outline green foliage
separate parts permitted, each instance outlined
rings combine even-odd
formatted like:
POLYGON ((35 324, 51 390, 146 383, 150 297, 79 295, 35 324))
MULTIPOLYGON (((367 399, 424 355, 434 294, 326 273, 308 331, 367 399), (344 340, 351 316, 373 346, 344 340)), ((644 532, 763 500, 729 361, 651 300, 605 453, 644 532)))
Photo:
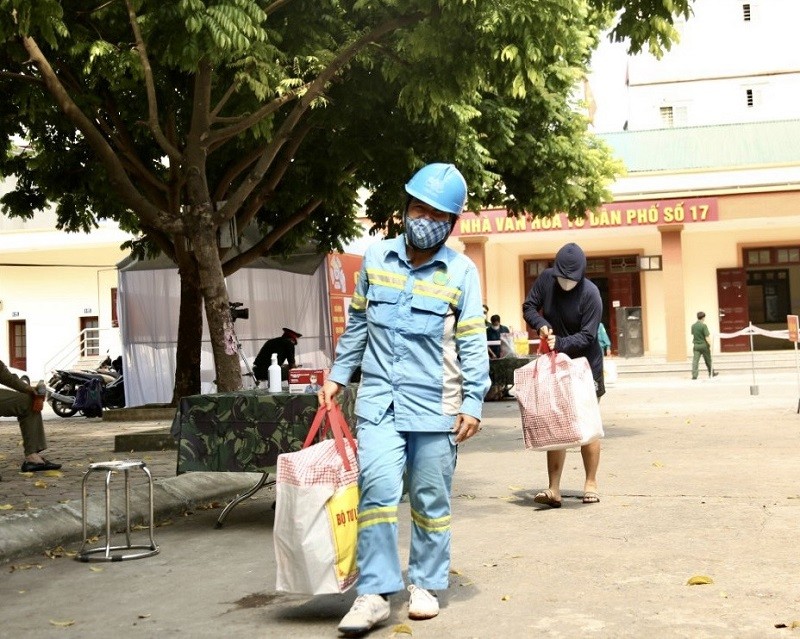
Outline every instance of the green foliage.
POLYGON ((338 248, 355 234, 359 189, 368 188, 367 214, 377 228, 395 230, 405 181, 414 169, 430 161, 453 161, 464 171, 470 186, 470 207, 504 206, 516 214, 547 215, 563 210, 575 217, 605 201, 605 185, 620 171, 569 98, 582 77, 599 38, 617 15, 613 38, 629 38, 631 50, 663 51, 675 37, 673 17, 690 15, 689 0, 346 0, 291 0, 283 4, 262 0, 117 0, 101 3, 84 0, 0 0, 0 86, 6 98, 0 108, 0 175, 18 175, 17 187, 0 201, 4 213, 28 218, 51 202, 57 203, 59 226, 68 231, 90 231, 101 218, 116 218, 125 229, 140 229, 143 241, 155 237, 174 243, 198 224, 197 191, 188 188, 192 175, 201 175, 200 201, 228 200, 245 185, 254 187, 233 214, 241 218, 252 209, 265 232, 288 226, 269 250, 288 251, 313 237, 324 250, 338 248), (33 38, 71 100, 61 103, 45 88, 41 69, 31 63, 23 38, 33 38), (276 152, 259 173, 252 173, 257 155, 270 147, 276 152), (261 115, 220 139, 219 133, 255 114, 261 115), (161 214, 147 218, 140 201, 149 202, 161 214), (9 142, 14 136, 28 141, 21 154, 9 142), (130 23, 127 4, 136 12, 135 31, 130 23), (317 87, 315 80, 332 69, 328 81, 317 87), (250 155, 254 159, 237 171, 231 170, 250 155), (147 78, 151 77, 153 102, 148 102, 147 78), (78 126, 75 109, 90 123, 78 126), (137 31, 148 65, 137 49, 137 31), (116 160, 98 154, 103 145, 116 160), (259 114, 270 102, 275 109, 259 114))

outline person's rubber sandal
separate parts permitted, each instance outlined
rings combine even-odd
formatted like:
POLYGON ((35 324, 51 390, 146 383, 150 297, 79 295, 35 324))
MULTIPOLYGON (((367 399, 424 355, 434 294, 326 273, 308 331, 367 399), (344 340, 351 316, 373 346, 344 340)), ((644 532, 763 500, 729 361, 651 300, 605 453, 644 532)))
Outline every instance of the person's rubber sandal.
POLYGON ((582 499, 582 503, 587 504, 599 503, 600 499, 599 495, 596 492, 590 491, 585 493, 582 499))
POLYGON ((553 493, 549 488, 547 490, 537 493, 534 498, 534 502, 541 504, 546 505, 552 508, 560 508, 562 504, 561 500, 557 500, 553 497, 553 493))

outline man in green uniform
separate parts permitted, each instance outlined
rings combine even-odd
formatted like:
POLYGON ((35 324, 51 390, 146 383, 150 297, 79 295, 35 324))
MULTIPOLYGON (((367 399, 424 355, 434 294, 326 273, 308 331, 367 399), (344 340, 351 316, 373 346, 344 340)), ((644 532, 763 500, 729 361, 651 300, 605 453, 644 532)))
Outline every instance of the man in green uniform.
POLYGON ((710 332, 704 321, 705 313, 701 311, 697 313, 697 320, 691 327, 691 333, 693 341, 692 379, 697 380, 699 369, 699 362, 701 355, 708 370, 709 378, 719 375, 712 367, 711 352, 711 341, 710 332))

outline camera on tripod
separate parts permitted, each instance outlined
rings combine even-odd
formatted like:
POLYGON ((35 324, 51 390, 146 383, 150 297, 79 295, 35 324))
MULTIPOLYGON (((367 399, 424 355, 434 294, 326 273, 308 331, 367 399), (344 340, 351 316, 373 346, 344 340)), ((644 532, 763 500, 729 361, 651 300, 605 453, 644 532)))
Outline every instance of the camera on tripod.
POLYGON ((240 302, 229 302, 229 308, 232 322, 234 322, 238 319, 249 319, 249 308, 241 308, 244 303, 240 302))

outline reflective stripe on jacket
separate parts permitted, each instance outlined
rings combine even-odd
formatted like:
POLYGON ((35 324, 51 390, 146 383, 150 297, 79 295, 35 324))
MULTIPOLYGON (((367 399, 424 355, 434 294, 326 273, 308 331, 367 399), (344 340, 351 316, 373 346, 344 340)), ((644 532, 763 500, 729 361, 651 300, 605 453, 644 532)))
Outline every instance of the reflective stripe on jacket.
POLYGON ((397 430, 418 431, 449 431, 460 412, 480 419, 483 399, 490 385, 489 369, 481 291, 477 270, 469 259, 447 247, 440 248, 429 262, 417 268, 411 267, 406 254, 405 237, 401 236, 372 245, 366 252, 350 306, 347 328, 338 341, 335 361, 328 378, 345 385, 357 366, 361 365, 362 377, 356 403, 356 414, 363 419, 376 423, 393 404, 397 430))

